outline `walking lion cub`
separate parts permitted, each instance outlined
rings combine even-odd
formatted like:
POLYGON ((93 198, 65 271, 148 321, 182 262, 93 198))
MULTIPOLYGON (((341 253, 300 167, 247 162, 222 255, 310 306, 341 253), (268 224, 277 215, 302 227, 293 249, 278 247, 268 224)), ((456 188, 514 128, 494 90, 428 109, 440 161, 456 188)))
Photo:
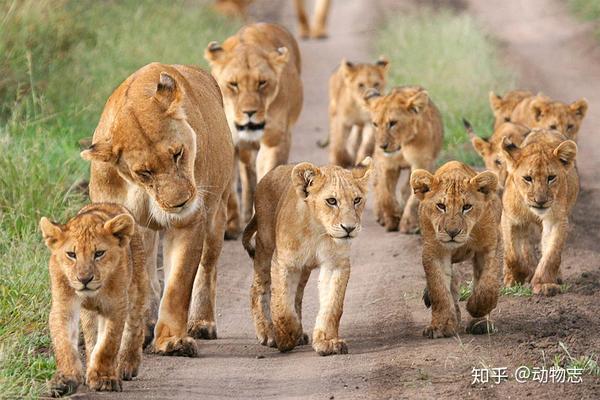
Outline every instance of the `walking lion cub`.
POLYGON ((40 220, 40 227, 46 244, 50 251, 49 272, 51 281, 52 301, 49 324, 58 369, 50 384, 51 394, 57 396, 73 393, 84 380, 83 368, 78 351, 78 328, 80 312, 87 357, 87 370, 85 380, 91 389, 99 391, 121 391, 121 379, 130 380, 137 375, 142 356, 142 350, 149 283, 144 263, 143 246, 133 218, 125 208, 119 205, 107 203, 95 203, 82 208, 76 216, 63 225, 52 222, 45 217, 40 220))
POLYGON ((501 237, 499 225, 502 209, 500 198, 497 193, 498 179, 495 173, 487 171, 478 174, 468 166, 456 161, 451 161, 439 168, 434 175, 425 170, 414 170, 410 182, 416 196, 421 200, 419 210, 420 223, 423 241, 422 259, 427 282, 424 298, 425 304, 432 307, 432 323, 423 331, 423 335, 432 338, 448 337, 457 334, 460 323, 459 288, 458 276, 453 269, 452 263, 473 259, 473 292, 468 300, 466 308, 473 319, 468 323, 467 332, 474 334, 483 334, 493 330, 485 317, 496 307, 499 293, 499 279, 501 248, 501 237))
POLYGON ((261 344, 276 347, 283 352, 292 350, 295 346, 308 343, 308 336, 303 333, 301 318, 303 293, 312 269, 320 266, 319 285, 320 306, 313 334, 313 348, 320 355, 347 354, 347 345, 339 336, 338 332, 345 294, 350 272, 350 245, 361 229, 361 216, 365 206, 372 161, 367 157, 361 164, 352 170, 346 170, 338 166, 317 167, 309 163, 281 166, 268 173, 258 184, 256 195, 256 212, 243 233, 243 245, 254 260, 254 276, 251 292, 251 305, 257 337, 261 344), (256 232, 256 247, 251 246, 250 240, 256 232))

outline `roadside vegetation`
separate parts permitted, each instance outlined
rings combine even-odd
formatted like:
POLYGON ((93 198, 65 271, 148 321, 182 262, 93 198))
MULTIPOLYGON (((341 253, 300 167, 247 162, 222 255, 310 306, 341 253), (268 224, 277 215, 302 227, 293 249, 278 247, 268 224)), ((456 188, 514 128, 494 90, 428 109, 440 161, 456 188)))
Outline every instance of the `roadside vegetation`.
POLYGON ((154 61, 205 65, 202 57, 203 49, 209 41, 223 38, 235 31, 237 24, 217 16, 200 1, 144 2, 129 0, 114 2, 96 2, 92 0, 0 0, 0 398, 37 397, 43 389, 43 382, 52 375, 55 365, 51 354, 47 318, 50 302, 47 271, 48 253, 43 245, 37 225, 41 215, 63 221, 86 201, 76 189, 77 182, 87 177, 88 165, 79 158, 78 140, 91 136, 107 97, 122 80, 142 65, 154 61))
POLYGON ((592 21, 595 25, 595 33, 597 38, 600 39, 600 2, 596 0, 568 0, 569 6, 572 12, 579 17, 585 20, 592 21))
POLYGON ((472 148, 461 121, 464 116, 472 123, 477 132, 491 132, 493 117, 488 104, 488 94, 490 90, 501 93, 514 87, 515 79, 500 63, 495 44, 484 34, 471 16, 447 10, 443 11, 422 10, 414 13, 403 13, 391 16, 377 35, 377 52, 388 57, 391 63, 390 86, 417 84, 425 87, 443 115, 445 134, 445 145, 439 164, 454 159, 477 165, 483 165, 482 161, 472 148))

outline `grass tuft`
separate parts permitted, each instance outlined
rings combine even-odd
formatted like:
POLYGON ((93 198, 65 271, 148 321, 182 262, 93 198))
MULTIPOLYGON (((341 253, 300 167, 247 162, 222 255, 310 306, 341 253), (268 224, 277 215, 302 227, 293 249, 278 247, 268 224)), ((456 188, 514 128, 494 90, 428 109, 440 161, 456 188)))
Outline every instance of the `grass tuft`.
POLYGON ((391 62, 390 79, 391 86, 411 84, 418 84, 426 88, 443 115, 445 131, 445 145, 439 164, 456 158, 469 164, 483 165, 482 161, 472 148, 462 124, 462 117, 468 118, 478 132, 490 132, 493 124, 493 117, 488 104, 488 94, 491 89, 501 93, 514 86, 515 78, 500 65, 495 46, 482 32, 471 16, 450 11, 434 11, 426 9, 417 13, 399 14, 391 17, 377 36, 377 51, 387 56, 391 62))

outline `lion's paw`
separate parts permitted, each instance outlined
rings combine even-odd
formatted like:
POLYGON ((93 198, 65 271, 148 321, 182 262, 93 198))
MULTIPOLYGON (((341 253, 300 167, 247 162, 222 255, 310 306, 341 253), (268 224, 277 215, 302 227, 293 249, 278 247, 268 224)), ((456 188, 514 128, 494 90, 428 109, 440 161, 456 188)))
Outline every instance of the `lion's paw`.
POLYGON ((456 335, 458 326, 457 322, 452 318, 448 318, 444 321, 435 323, 433 322, 423 330, 423 336, 427 337, 431 339, 450 337, 456 335))
POLYGON ((492 334, 497 332, 496 326, 492 320, 485 318, 472 318, 469 322, 466 328, 466 332, 470 334, 476 335, 487 334, 492 334))
POLYGON ((399 230, 399 228, 400 218, 396 216, 385 216, 384 219, 384 225, 386 229, 386 231, 390 232, 394 232, 399 230))
POLYGON ((297 342, 297 346, 300 346, 307 345, 310 343, 309 336, 307 333, 302 333, 298 339, 297 342))
POLYGON ((217 339, 217 332, 216 323, 211 321, 201 320, 191 321, 188 324, 188 334, 192 337, 196 339, 200 339, 211 340, 217 339))
POLYGON ((161 340, 157 339, 152 347, 151 352, 158 355, 169 356, 194 357, 198 357, 198 351, 197 346, 193 338, 189 337, 177 338, 176 336, 171 338, 163 339, 161 340))
POLYGON ((410 219, 407 219, 403 218, 400 222, 399 229, 400 233, 407 234, 415 234, 419 231, 419 226, 417 222, 410 219))
POLYGON ((49 397, 58 397, 70 395, 76 392, 77 388, 83 381, 82 377, 64 375, 60 373, 56 373, 48 384, 49 390, 49 397))
POLYGON ((335 339, 319 340, 313 342, 313 348, 320 356, 324 356, 336 354, 348 354, 348 347, 345 341, 341 339, 337 338, 335 339))
POLYGON ((561 293, 561 290, 560 285, 553 283, 542 283, 540 284, 533 284, 533 293, 539 295, 547 296, 549 297, 554 296, 561 293))
POLYGON ((133 380, 138 374, 139 367, 140 363, 140 360, 136 360, 134 361, 130 361, 122 362, 119 368, 120 371, 121 379, 128 381, 133 380))
POLYGON ((86 382, 89 388, 95 391, 109 391, 122 392, 122 383, 120 379, 113 375, 108 375, 90 371, 88 374, 86 382))

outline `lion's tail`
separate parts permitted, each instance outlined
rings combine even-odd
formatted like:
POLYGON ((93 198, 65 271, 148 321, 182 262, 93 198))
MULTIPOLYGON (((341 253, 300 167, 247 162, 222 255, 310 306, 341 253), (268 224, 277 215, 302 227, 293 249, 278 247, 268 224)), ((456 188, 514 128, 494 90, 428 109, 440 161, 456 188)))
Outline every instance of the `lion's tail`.
POLYGON ((243 246, 251 258, 254 258, 255 254, 255 248, 251 242, 252 238, 257 231, 257 222, 256 215, 254 215, 249 222, 244 230, 242 238, 242 242, 243 246))

